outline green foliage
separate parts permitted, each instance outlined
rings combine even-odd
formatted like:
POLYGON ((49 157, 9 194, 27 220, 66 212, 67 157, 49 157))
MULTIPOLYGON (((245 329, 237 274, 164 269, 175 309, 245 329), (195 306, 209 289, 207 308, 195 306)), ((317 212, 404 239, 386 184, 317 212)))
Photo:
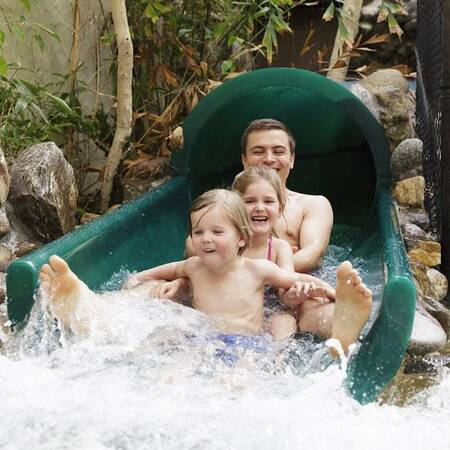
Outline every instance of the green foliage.
POLYGON ((54 141, 60 145, 64 145, 68 133, 78 132, 95 139, 99 138, 101 126, 99 116, 93 117, 87 117, 83 115, 76 96, 67 94, 59 95, 51 92, 51 86, 42 86, 19 79, 10 79, 0 76, 0 140, 4 152, 7 157, 12 157, 25 148, 36 143, 50 140, 54 141))
MULTIPOLYGON (((387 20, 389 31, 390 33, 395 34, 400 38, 403 33, 394 15, 403 15, 405 12, 401 0, 394 0, 392 1, 382 0, 381 3, 377 21, 379 23, 387 20)), ((332 0, 326 10, 322 18, 325 21, 329 21, 336 17, 338 21, 338 32, 342 41, 346 43, 349 48, 351 48, 353 44, 349 33, 345 24, 344 19, 347 15, 344 6, 344 0, 332 0), (343 7, 336 7, 334 3, 341 3, 343 7)))
MULTIPOLYGON (((164 145, 170 131, 209 89, 208 80, 220 80, 243 69, 243 58, 251 61, 255 53, 265 57, 270 65, 277 49, 279 33, 291 32, 288 22, 289 12, 307 0, 176 0, 169 2, 161 0, 135 0, 127 4, 130 29, 134 46, 133 104, 137 120, 135 128, 135 148, 149 148, 164 154, 164 145)), ((100 40, 107 45, 111 44, 111 31, 107 30, 100 40)))

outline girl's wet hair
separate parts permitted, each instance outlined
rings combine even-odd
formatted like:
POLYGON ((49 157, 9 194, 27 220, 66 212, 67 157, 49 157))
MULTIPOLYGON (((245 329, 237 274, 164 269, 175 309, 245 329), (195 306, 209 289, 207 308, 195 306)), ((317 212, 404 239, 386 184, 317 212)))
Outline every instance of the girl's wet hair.
POLYGON ((266 181, 274 190, 280 204, 280 210, 283 212, 286 201, 282 188, 281 182, 279 177, 275 170, 260 166, 252 166, 239 173, 235 178, 231 189, 238 192, 242 195, 244 195, 249 185, 255 182, 262 180, 266 181))
POLYGON ((245 207, 243 202, 239 195, 235 192, 223 189, 214 189, 209 191, 208 191, 196 198, 189 209, 189 235, 192 236, 192 229, 197 224, 192 224, 191 218, 191 214, 206 208, 210 209, 214 207, 220 207, 237 230, 239 234, 245 241, 245 245, 241 247, 238 253, 241 254, 249 244, 252 234, 245 207))

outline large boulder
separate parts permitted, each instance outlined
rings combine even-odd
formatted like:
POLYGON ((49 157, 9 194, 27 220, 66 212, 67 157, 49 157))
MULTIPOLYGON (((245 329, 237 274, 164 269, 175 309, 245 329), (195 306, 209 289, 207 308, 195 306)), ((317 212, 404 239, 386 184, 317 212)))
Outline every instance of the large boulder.
POLYGON ((19 220, 28 227, 37 239, 44 242, 49 242, 74 229, 75 225, 75 214, 78 193, 73 169, 65 159, 61 150, 52 142, 37 144, 23 151, 14 162, 11 171, 10 201, 19 220))
POLYGON ((415 103, 409 92, 409 88, 408 83, 400 72, 394 69, 383 69, 373 73, 359 83, 375 96, 380 107, 380 120, 390 144, 392 150, 399 144, 406 139, 415 137, 413 118, 415 111, 415 103))
POLYGON ((9 174, 6 160, 3 152, 0 147, 0 238, 6 235, 10 230, 10 226, 8 218, 6 214, 5 207, 5 203, 9 192, 10 184, 10 178, 9 174))
POLYGON ((392 153, 390 164, 392 174, 394 181, 398 181, 415 176, 419 176, 423 174, 422 162, 423 142, 419 139, 406 139, 399 144, 392 153))
POLYGON ((439 321, 432 316, 424 307, 421 301, 418 301, 415 314, 413 328, 410 341, 408 348, 408 352, 414 354, 424 354, 442 349, 445 345, 447 340, 447 336, 439 321))
POLYGON ((3 151, 0 148, 0 206, 4 205, 9 192, 10 184, 10 178, 6 161, 3 151))

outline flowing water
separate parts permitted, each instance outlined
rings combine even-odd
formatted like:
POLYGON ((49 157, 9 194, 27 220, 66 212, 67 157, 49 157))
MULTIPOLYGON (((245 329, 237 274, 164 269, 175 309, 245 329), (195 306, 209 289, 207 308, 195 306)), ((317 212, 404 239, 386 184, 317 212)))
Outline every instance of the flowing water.
MULTIPOLYGON (((203 314, 167 301, 148 301, 138 294, 118 292, 104 294, 105 302, 92 311, 96 318, 94 331, 87 340, 63 335, 46 312, 44 298, 37 302, 27 327, 5 345, 0 360, 0 449, 295 449, 446 449, 450 438, 450 376, 445 368, 431 381, 423 380, 422 390, 412 389, 400 401, 401 391, 394 385, 380 402, 362 406, 347 395, 343 385, 345 374, 336 363, 330 363, 324 344, 313 343, 308 337, 283 343, 266 342, 267 351, 242 350, 234 361, 223 357, 223 343, 211 338, 211 322, 203 314)), ((333 267, 333 259, 339 259, 339 248, 330 252, 327 267, 333 267)), ((323 275, 329 277, 335 269, 328 269, 323 275)))

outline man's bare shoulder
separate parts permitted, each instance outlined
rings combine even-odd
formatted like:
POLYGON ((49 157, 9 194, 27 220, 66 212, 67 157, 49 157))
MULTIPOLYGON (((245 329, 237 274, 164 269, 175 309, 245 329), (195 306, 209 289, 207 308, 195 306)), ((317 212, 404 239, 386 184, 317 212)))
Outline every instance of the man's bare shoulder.
POLYGON ((306 212, 310 210, 314 210, 318 209, 320 210, 327 209, 331 209, 331 205, 329 201, 325 196, 321 195, 315 195, 299 193, 294 191, 288 191, 288 202, 292 205, 299 208, 303 208, 306 212))

